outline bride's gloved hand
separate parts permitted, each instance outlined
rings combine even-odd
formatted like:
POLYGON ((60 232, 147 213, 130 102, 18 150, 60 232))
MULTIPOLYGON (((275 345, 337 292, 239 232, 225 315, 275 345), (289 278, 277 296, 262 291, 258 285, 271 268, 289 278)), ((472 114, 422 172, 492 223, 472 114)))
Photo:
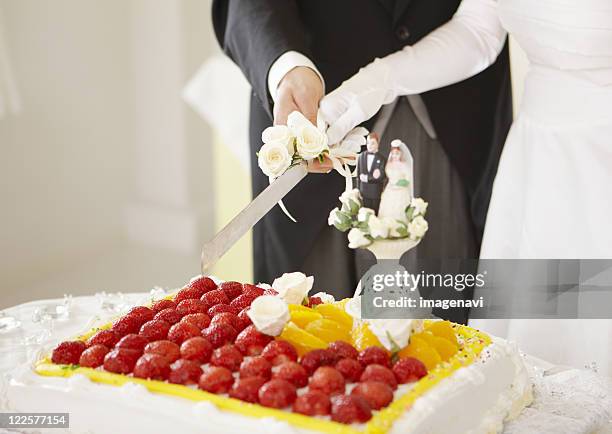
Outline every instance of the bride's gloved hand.
POLYGON ((337 143, 353 128, 375 115, 380 109, 382 105, 392 102, 396 96, 392 90, 389 81, 388 67, 383 59, 378 59, 366 66, 336 89, 321 100, 319 107, 319 113, 322 118, 329 126, 327 132, 329 143, 337 143))

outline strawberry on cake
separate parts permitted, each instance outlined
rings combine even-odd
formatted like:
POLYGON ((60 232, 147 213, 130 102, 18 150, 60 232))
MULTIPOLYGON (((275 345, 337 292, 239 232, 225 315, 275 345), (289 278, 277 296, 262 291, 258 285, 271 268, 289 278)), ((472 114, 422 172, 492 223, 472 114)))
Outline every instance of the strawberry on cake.
POLYGON ((314 282, 301 273, 291 273, 276 280, 271 286, 218 282, 208 277, 197 277, 170 298, 156 301, 149 306, 136 306, 111 323, 72 340, 60 343, 35 364, 36 379, 11 385, 14 402, 28 404, 20 410, 34 411, 52 401, 69 408, 73 432, 160 432, 171 427, 181 433, 211 432, 346 433, 429 433, 500 432, 504 421, 517 415, 530 400, 531 390, 518 350, 506 342, 467 327, 443 321, 413 320, 405 343, 380 338, 386 320, 362 320, 347 313, 348 300, 336 301, 324 292, 308 297, 314 282))

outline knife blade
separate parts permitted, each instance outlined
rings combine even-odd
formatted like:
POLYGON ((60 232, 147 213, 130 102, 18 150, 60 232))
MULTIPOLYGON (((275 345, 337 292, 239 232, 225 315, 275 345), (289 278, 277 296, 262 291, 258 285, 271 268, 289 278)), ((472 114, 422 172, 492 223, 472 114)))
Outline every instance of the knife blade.
POLYGON ((208 242, 204 244, 201 256, 201 265, 202 275, 207 275, 207 271, 250 229, 271 209, 289 193, 308 173, 306 163, 302 163, 295 166, 291 167, 282 175, 275 180, 264 190, 256 197, 208 242))

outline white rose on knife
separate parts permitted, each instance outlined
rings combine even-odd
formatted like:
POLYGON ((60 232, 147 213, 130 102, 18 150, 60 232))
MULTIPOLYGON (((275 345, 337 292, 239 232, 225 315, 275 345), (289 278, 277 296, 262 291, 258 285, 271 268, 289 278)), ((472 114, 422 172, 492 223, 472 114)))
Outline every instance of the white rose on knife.
POLYGON ((296 148, 299 155, 306 160, 312 160, 316 158, 325 151, 329 151, 327 136, 325 132, 319 129, 299 112, 295 111, 288 116, 287 125, 291 131, 292 135, 296 137, 296 148))
POLYGON ((292 161, 292 157, 290 154, 286 145, 279 142, 271 142, 263 144, 258 153, 258 164, 265 175, 272 178, 276 178, 284 173, 289 167, 292 161))
POLYGON ((288 127, 284 125, 276 125, 266 128, 262 133, 262 142, 265 144, 269 143, 273 143, 286 146, 290 155, 292 155, 294 151, 293 146, 294 141, 294 137, 288 127))

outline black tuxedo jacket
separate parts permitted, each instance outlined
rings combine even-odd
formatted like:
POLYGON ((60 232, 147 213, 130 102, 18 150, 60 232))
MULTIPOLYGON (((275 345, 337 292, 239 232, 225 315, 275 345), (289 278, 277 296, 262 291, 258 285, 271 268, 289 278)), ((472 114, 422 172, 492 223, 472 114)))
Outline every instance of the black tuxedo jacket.
POLYGON ((357 167, 357 185, 363 197, 374 199, 380 199, 385 179, 384 175, 385 167, 385 161, 383 156, 378 152, 374 154, 374 158, 369 171, 367 165, 367 158, 368 152, 363 151, 359 156, 357 167), (377 168, 381 173, 381 175, 378 179, 372 175, 377 168), (367 175, 368 182, 362 182, 360 177, 363 174, 367 175))
MULTIPOLYGON (((293 50, 303 53, 313 61, 325 79, 326 91, 331 91, 375 58, 387 55, 417 41, 450 19, 458 7, 460 0, 213 0, 212 16, 216 35, 224 50, 242 70, 252 86, 250 128, 253 193, 257 194, 268 185, 268 180, 258 167, 255 153, 261 145, 261 131, 272 123, 272 104, 267 87, 267 73, 274 61, 286 51, 293 50)), ((426 93, 422 95, 440 141, 462 177, 472 204, 473 222, 478 233, 482 232, 492 184, 502 146, 511 122, 511 96, 507 46, 493 65, 481 73, 465 81, 426 93)), ((283 201, 299 223, 293 223, 276 207, 254 229, 255 279, 268 282, 282 273, 300 269, 317 236, 326 225, 329 211, 336 206, 344 185, 343 179, 336 174, 324 175, 309 175, 283 201)))

